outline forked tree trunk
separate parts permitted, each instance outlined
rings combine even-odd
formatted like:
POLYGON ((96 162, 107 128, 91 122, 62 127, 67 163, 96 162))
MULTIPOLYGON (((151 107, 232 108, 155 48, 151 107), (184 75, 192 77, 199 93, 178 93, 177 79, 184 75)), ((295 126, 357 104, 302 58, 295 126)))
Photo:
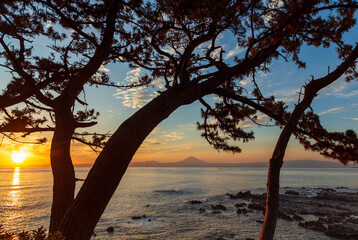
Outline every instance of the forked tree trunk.
POLYGON ((302 102, 297 105, 294 110, 287 123, 283 129, 276 144, 275 148, 269 163, 269 166, 267 182, 267 191, 266 208, 265 217, 260 236, 260 240, 272 240, 274 236, 279 210, 279 190, 280 172, 283 162, 284 155, 290 138, 293 132, 296 128, 298 122, 301 116, 310 105, 316 95, 316 91, 312 91, 309 84, 305 89, 305 96, 302 102))
POLYGON ((131 117, 124 122, 120 126, 108 142, 96 160, 75 200, 73 205, 67 213, 59 229, 61 233, 65 236, 67 240, 90 239, 92 233, 96 225, 123 176, 133 156, 144 140, 157 125, 165 119, 180 106, 191 103, 197 99, 200 94, 193 86, 185 90, 182 89, 177 91, 174 89, 166 91, 142 108, 131 117))
POLYGON ((306 86, 306 93, 305 97, 301 103, 296 106, 292 114, 287 123, 283 129, 277 142, 273 153, 269 163, 269 166, 267 182, 267 191, 266 208, 265 217, 260 236, 260 240, 272 240, 275 232, 279 209, 279 190, 280 172, 283 162, 284 155, 290 138, 293 132, 296 128, 297 123, 301 116, 304 112, 310 105, 315 95, 315 92, 309 91, 306 86))
POLYGON ((337 80, 350 66, 354 65, 356 60, 358 57, 358 43, 351 53, 349 57, 331 73, 322 78, 315 80, 313 80, 305 86, 305 91, 303 100, 295 107, 287 123, 283 129, 277 142, 269 164, 269 167, 267 183, 267 191, 266 208, 265 219, 261 231, 260 240, 272 240, 274 236, 277 220, 279 208, 279 192, 280 170, 283 163, 283 158, 290 138, 293 132, 296 128, 298 122, 304 112, 311 104, 313 100, 317 95, 318 91, 322 89, 337 80))
POLYGON ((56 126, 52 140, 51 147, 51 156, 50 154, 53 179, 53 196, 49 231, 53 232, 57 231, 62 220, 66 212, 74 200, 75 184, 75 173, 70 154, 70 149, 71 139, 75 129, 75 122, 70 108, 66 109, 59 109, 55 110, 55 116, 56 126))

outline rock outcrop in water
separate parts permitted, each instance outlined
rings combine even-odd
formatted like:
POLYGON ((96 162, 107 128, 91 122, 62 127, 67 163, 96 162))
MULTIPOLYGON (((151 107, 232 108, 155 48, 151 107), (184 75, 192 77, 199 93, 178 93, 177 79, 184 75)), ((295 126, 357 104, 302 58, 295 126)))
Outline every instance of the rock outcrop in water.
MULTIPOLYGON (((280 194, 280 209, 279 218, 291 221, 298 221, 300 227, 321 232, 328 236, 332 236, 343 239, 358 239, 358 193, 346 192, 338 191, 347 188, 339 188, 335 189, 327 188, 317 188, 308 193, 315 193, 313 194, 300 194, 298 191, 288 190, 284 194, 280 194), (317 217, 317 220, 305 221, 304 218, 305 215, 313 215, 317 217)), ((253 194, 249 191, 234 194, 226 193, 232 199, 241 199, 250 201, 248 208, 253 210, 265 212, 265 206, 266 194, 253 194)), ((242 203, 237 203, 234 205, 238 207, 237 213, 239 214, 244 213, 245 214, 249 213, 242 203)))
POLYGON ((212 205, 211 203, 211 208, 214 210, 221 210, 225 211, 227 209, 224 205, 220 204, 212 205))
POLYGON ((112 225, 111 227, 109 227, 105 230, 109 233, 113 233, 114 232, 114 228, 112 225))

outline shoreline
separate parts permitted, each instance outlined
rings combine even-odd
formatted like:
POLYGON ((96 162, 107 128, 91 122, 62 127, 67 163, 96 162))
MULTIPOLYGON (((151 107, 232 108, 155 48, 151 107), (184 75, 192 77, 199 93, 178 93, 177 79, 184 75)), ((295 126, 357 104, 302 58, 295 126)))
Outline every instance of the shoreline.
MULTIPOLYGON (((290 224, 294 224, 298 228, 302 228, 320 233, 322 238, 325 236, 330 239, 358 239, 358 193, 347 187, 325 188, 318 188, 302 187, 300 188, 290 187, 281 188, 280 199, 280 208, 279 219, 286 221, 290 224)), ((213 199, 192 199, 185 202, 191 209, 191 214, 195 214, 204 215, 210 218, 228 218, 233 214, 239 216, 251 216, 251 220, 255 222, 260 229, 264 219, 266 193, 254 194, 249 191, 240 191, 234 194, 228 193, 220 196, 220 200, 213 201, 213 199), (221 201, 224 197, 225 201, 221 201)), ((149 214, 139 213, 128 220, 133 223, 156 222, 157 218, 149 214)), ((103 230, 94 232, 93 239, 96 239, 97 235, 103 237, 107 235, 108 237, 116 231, 116 227, 108 224, 103 230)), ((229 234, 231 236, 212 236, 212 239, 220 240, 227 239, 241 239, 250 240, 255 239, 250 237, 240 238, 240 234, 235 235, 229 234)), ((182 194, 180 190, 170 189, 172 190, 160 190, 159 193, 168 194, 182 194)), ((149 204, 145 207, 150 208, 152 204, 149 204)))

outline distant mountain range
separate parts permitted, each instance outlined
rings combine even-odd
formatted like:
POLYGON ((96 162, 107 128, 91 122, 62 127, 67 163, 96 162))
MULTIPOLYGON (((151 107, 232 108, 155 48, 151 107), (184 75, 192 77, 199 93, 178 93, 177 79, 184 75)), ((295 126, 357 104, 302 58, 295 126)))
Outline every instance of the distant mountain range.
MULTIPOLYGON (((134 162, 130 163, 130 167, 268 167, 268 162, 241 163, 209 163, 192 156, 181 161, 175 162, 168 162, 164 163, 156 161, 134 162)), ((283 167, 286 168, 350 168, 354 166, 352 165, 345 166, 338 162, 334 162, 313 160, 293 160, 289 161, 285 161, 283 167)))

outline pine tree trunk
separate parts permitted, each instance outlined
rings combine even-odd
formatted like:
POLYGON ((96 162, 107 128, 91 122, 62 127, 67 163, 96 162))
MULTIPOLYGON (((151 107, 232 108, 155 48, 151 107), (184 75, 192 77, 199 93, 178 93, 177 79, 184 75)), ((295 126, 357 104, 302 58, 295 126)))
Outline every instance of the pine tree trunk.
POLYGON ((266 208, 265 217, 261 232, 260 240, 272 240, 274 236, 278 216, 279 212, 279 205, 280 171, 283 163, 283 159, 289 138, 291 135, 291 133, 286 133, 285 140, 279 140, 277 144, 272 157, 270 160, 268 173, 267 184, 267 191, 266 208))
POLYGON ((283 129, 277 142, 271 158, 269 164, 269 168, 267 182, 267 189, 266 208, 265 217, 260 236, 260 240, 272 240, 274 236, 279 210, 279 204, 280 172, 283 162, 284 155, 290 138, 293 132, 296 128, 297 123, 301 116, 304 112, 310 105, 314 97, 315 93, 312 93, 307 96, 305 96, 304 100, 296 106, 292 114, 287 123, 283 129))
POLYGON ((67 213, 60 227, 60 232, 65 236, 67 240, 90 239, 92 233, 104 210, 115 191, 125 172, 133 156, 144 140, 157 125, 165 119, 180 106, 191 103, 197 99, 199 94, 192 86, 191 88, 183 91, 168 90, 142 108, 131 117, 121 124, 121 125, 108 142, 98 157, 94 165, 90 171, 81 189, 77 195, 73 205, 67 213))
POLYGON ((53 179, 53 196, 49 231, 53 232, 57 231, 62 220, 65 214, 74 200, 75 184, 75 173, 70 154, 70 149, 71 139, 75 129, 75 122, 70 108, 64 109, 61 105, 61 109, 55 109, 55 116, 56 126, 53 137, 51 147, 51 156, 50 154, 53 179))
POLYGON ((279 209, 279 183, 280 171, 283 161, 283 159, 290 137, 295 129, 299 120, 304 112, 309 107, 319 91, 335 81, 344 74, 350 66, 355 65, 355 62, 358 57, 358 43, 355 47, 351 52, 349 56, 332 72, 321 78, 312 81, 305 86, 305 91, 303 100, 295 107, 287 123, 283 129, 278 140, 270 162, 267 183, 267 189, 266 210, 265 219, 262 228, 260 238, 262 240, 273 240, 279 209))

